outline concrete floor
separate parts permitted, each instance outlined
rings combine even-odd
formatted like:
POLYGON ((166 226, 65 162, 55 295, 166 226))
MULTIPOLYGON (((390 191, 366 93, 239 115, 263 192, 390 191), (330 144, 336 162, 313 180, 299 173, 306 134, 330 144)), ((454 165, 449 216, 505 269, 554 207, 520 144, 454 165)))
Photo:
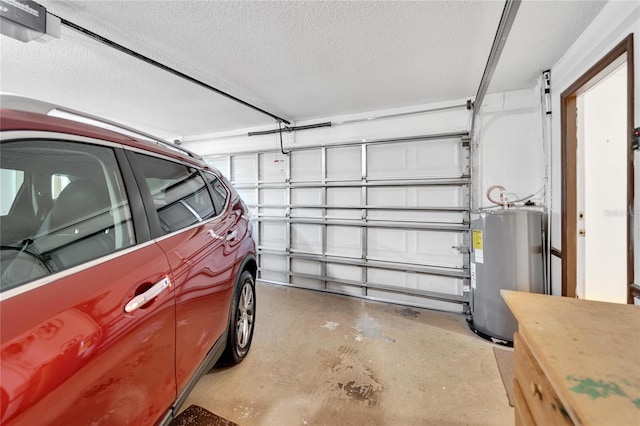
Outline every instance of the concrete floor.
POLYGON ((246 359, 235 367, 215 370, 202 378, 182 408, 195 404, 241 425, 463 425, 512 425, 514 420, 499 373, 491 343, 481 339, 469 330, 463 316, 398 306, 286 287, 257 284, 257 321, 252 347, 246 359))

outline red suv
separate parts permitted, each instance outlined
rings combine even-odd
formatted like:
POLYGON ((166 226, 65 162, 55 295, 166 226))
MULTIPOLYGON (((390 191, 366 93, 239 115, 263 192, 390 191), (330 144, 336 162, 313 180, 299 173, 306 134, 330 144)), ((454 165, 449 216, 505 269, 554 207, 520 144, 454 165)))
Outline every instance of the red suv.
MULTIPOLYGON (((0 334, 1 338, 0 391, 0 420, 2 424, 168 424, 198 379, 220 359, 232 364, 242 361, 250 347, 254 328, 256 259, 255 245, 250 232, 247 207, 225 178, 196 155, 164 141, 143 134, 139 137, 97 126, 52 116, 65 112, 48 104, 36 103, 27 111, 0 109, 0 334)), ((3 98, 4 107, 19 98, 3 98)))

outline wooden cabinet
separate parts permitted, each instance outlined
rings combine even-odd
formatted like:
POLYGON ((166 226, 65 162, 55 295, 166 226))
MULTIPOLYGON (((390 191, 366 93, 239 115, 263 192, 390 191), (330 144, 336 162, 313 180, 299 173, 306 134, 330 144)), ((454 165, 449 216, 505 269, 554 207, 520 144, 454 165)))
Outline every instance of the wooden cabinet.
POLYGON ((525 425, 529 424, 562 425, 573 424, 566 409, 536 361, 527 345, 517 332, 514 336, 514 368, 515 372, 514 387, 518 388, 519 397, 516 397, 520 406, 516 413, 521 420, 515 422, 525 425))
POLYGON ((515 425, 640 425, 640 307, 502 290, 502 296, 518 321, 519 330, 514 336, 514 367, 515 425))

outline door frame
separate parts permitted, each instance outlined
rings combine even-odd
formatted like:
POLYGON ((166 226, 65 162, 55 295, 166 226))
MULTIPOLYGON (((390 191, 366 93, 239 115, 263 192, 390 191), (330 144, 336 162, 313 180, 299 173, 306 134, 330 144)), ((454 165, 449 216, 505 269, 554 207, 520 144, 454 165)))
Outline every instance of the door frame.
POLYGON ((631 287, 634 281, 634 257, 632 217, 634 198, 634 183, 633 152, 631 144, 634 116, 634 89, 633 34, 631 33, 565 90, 561 95, 561 176, 562 194, 561 198, 562 208, 561 212, 562 260, 562 296, 576 297, 577 275, 577 154, 577 118, 576 109, 577 95, 588 85, 595 84, 592 80, 596 77, 618 58, 625 55, 627 66, 627 160, 628 167, 627 182, 627 302, 632 304, 631 287))

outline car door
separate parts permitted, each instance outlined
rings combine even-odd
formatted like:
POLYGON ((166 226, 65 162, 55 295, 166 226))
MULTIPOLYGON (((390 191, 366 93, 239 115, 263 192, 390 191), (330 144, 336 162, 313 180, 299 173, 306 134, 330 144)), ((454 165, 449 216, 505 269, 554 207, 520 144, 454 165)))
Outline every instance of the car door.
MULTIPOLYGON (((25 191, 35 194, 50 193, 51 209, 29 229, 19 229, 23 234, 2 232, 2 290, 0 294, 1 378, 1 402, 0 419, 3 424, 101 424, 152 424, 164 417, 176 396, 174 369, 175 335, 175 302, 170 266, 161 248, 151 240, 139 196, 131 183, 133 178, 121 148, 117 145, 74 136, 55 141, 46 133, 30 133, 26 140, 20 132, 9 135, 2 134, 2 154, 0 161, 3 177, 13 174, 21 178, 1 184, 5 200, 25 191), (42 187, 24 187, 42 181, 42 187)), ((14 215, 7 223, 18 223, 21 219, 14 215)))
POLYGON ((156 213, 150 220, 151 228, 157 243, 166 254, 173 272, 176 300, 176 379, 178 395, 182 392, 215 343, 223 336, 226 329, 235 276, 233 272, 235 260, 234 251, 228 248, 237 237, 233 227, 234 223, 228 216, 225 203, 216 209, 205 181, 198 168, 174 160, 137 153, 128 153, 132 164, 138 172, 139 183, 146 198, 147 210, 156 213))

